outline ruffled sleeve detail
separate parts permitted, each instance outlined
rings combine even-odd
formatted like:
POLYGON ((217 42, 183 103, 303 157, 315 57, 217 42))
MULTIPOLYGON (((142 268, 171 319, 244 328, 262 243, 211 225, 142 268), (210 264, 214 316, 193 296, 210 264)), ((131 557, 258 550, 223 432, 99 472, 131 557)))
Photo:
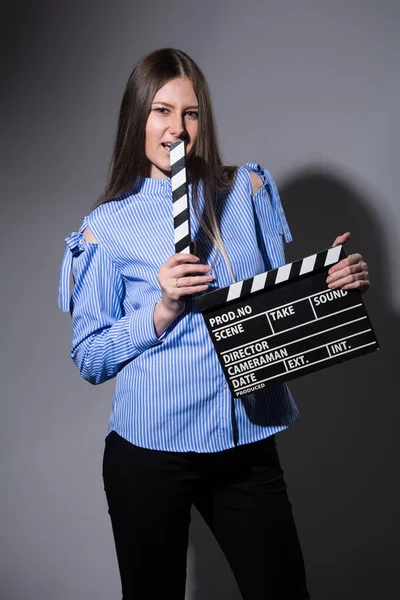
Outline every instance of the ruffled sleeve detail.
MULTIPOLYGON (((250 162, 246 166, 249 170, 258 174, 261 178, 264 184, 262 188, 266 190, 270 199, 272 209, 276 225, 279 233, 284 236, 284 238, 287 243, 292 241, 292 237, 280 199, 279 193, 275 181, 269 172, 261 167, 258 163, 250 162)), ((255 194, 256 196, 260 191, 255 194)))
POLYGON ((87 218, 85 217, 81 226, 78 232, 73 232, 65 239, 66 247, 61 267, 59 286, 58 303, 59 307, 65 312, 69 312, 70 296, 70 282, 72 263, 73 258, 78 256, 85 251, 85 245, 83 232, 87 227, 87 218))

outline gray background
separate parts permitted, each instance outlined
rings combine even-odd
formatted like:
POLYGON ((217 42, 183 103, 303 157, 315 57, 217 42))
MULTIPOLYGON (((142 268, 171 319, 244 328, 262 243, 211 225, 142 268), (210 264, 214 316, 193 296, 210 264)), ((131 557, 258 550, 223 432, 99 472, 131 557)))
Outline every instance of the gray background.
MULTIPOLYGON (((120 597, 117 567, 101 478, 101 458, 114 383, 92 387, 82 380, 69 358, 70 319, 55 307, 64 236, 78 227, 102 189, 113 144, 117 113, 125 82, 136 60, 155 48, 170 45, 186 50, 200 64, 210 84, 224 159, 238 165, 253 159, 267 167, 276 177, 296 242, 287 248, 290 259, 325 248, 341 231, 353 231, 349 251, 361 250, 369 264, 373 285, 365 300, 382 347, 381 351, 291 383, 302 417, 299 424, 277 437, 302 542, 313 600, 394 600, 400 598, 398 578, 399 540, 399 396, 395 378, 400 305, 399 255, 400 209, 398 197, 400 9, 398 0, 297 0, 201 2, 77 2, 55 1, 3 3, 1 18, 2 118, 2 314, 1 511, 1 564, 0 597, 5 600, 109 600, 120 597)), ((194 513, 189 556, 188 600, 239 599, 233 579, 208 531, 194 513)))

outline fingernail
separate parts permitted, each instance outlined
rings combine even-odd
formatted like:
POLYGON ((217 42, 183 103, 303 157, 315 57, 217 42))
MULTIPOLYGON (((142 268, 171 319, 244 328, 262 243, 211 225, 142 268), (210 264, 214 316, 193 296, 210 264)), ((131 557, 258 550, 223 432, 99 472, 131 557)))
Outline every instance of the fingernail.
POLYGON ((330 275, 326 280, 327 283, 330 283, 333 279, 332 275, 331 277, 330 275))

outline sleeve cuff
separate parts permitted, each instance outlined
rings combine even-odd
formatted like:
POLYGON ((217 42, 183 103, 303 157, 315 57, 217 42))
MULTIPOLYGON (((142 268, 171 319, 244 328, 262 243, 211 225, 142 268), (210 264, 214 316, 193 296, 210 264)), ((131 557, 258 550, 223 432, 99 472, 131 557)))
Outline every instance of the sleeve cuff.
POLYGON ((142 307, 131 314, 130 325, 130 335, 132 343, 137 352, 140 353, 150 348, 163 342, 167 334, 167 331, 163 332, 158 338, 154 328, 154 304, 150 304, 142 307))

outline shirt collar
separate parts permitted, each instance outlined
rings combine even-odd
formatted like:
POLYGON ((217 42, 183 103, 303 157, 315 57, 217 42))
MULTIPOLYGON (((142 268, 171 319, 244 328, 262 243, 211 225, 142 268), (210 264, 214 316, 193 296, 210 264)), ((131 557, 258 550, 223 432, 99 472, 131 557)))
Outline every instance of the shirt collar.
POLYGON ((172 189, 171 184, 171 178, 153 178, 139 177, 137 182, 135 186, 135 193, 166 193, 170 193, 172 189))

